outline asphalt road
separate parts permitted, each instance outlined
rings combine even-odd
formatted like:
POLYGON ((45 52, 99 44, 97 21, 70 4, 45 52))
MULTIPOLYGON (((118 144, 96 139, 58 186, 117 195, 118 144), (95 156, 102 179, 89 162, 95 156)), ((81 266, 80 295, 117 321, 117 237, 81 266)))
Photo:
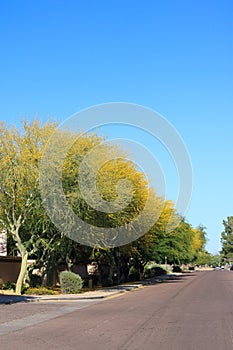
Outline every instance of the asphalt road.
POLYGON ((67 350, 72 349, 89 350, 122 350, 126 349, 133 350, 139 349, 148 350, 233 350, 233 271, 213 271, 195 273, 180 277, 176 280, 166 282, 146 287, 101 301, 56 302, 50 303, 24 303, 1 306, 0 345, 0 350, 30 350, 67 350))

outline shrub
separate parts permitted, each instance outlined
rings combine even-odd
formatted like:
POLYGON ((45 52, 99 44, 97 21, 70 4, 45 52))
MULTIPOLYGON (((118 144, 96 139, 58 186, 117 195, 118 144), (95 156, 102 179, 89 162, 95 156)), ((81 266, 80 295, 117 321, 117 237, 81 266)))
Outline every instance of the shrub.
POLYGON ((11 281, 6 281, 8 282, 5 282, 3 286, 3 290, 11 290, 15 291, 16 285, 15 283, 11 281))
POLYGON ((129 274, 128 279, 129 282, 133 282, 138 281, 140 280, 140 276, 139 272, 137 272, 129 274))
POLYGON ((61 288, 61 293, 64 294, 78 294, 83 285, 83 281, 81 277, 79 275, 69 271, 62 271, 59 275, 60 282, 61 288))
POLYGON ((44 286, 39 286, 41 287, 29 287, 29 288, 25 290, 23 294, 30 295, 55 295, 59 294, 59 291, 48 288, 44 286))
POLYGON ((195 266, 190 266, 189 269, 189 271, 194 271, 195 270, 195 266))
POLYGON ((183 271, 182 270, 178 265, 174 265, 172 271, 175 272, 179 273, 183 271))
POLYGON ((29 288, 29 284, 25 283, 27 284, 23 284, 21 288, 21 293, 24 294, 25 294, 25 293, 28 289, 29 288))
POLYGON ((129 272, 128 279, 130 282, 137 281, 140 279, 140 275, 138 271, 138 269, 137 269, 133 266, 131 266, 129 272))
POLYGON ((104 273, 104 274, 100 276, 100 282, 103 287, 108 287, 113 285, 113 281, 112 277, 110 273, 104 273))
POLYGON ((30 287, 37 287, 42 285, 42 280, 44 279, 40 276, 35 274, 31 274, 30 279, 30 287))
POLYGON ((167 271, 162 268, 158 266, 153 266, 153 267, 145 269, 144 274, 144 278, 150 278, 162 275, 167 273, 167 271))

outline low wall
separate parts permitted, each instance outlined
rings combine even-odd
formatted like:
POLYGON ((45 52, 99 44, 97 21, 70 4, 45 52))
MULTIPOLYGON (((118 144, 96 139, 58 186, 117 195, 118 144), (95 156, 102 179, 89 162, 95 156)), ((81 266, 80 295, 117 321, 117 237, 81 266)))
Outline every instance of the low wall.
POLYGON ((7 256, 0 256, 0 277, 3 281, 3 283, 7 282, 8 281, 12 281, 16 283, 19 273, 21 264, 21 257, 7 256))

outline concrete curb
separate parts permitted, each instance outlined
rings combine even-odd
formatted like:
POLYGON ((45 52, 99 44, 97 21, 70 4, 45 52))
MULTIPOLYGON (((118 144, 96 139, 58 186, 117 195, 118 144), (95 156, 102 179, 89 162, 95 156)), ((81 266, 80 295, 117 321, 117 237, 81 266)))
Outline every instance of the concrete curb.
POLYGON ((112 296, 123 295, 121 294, 138 289, 147 286, 163 282, 163 281, 176 279, 182 274, 166 274, 168 275, 163 275, 148 279, 143 281, 137 282, 130 284, 125 284, 112 287, 108 287, 97 291, 90 291, 83 293, 79 294, 61 295, 34 295, 30 296, 10 295, 0 295, 0 304, 11 304, 21 302, 48 302, 52 301, 52 302, 56 301, 60 302, 65 301, 93 300, 104 299, 108 298, 112 296))

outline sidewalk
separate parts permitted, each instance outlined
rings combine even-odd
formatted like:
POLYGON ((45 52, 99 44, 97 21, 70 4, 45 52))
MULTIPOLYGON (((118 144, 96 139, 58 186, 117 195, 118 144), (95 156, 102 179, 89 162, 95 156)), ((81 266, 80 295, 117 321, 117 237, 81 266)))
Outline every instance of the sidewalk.
POLYGON ((65 301, 69 300, 72 301, 79 300, 102 299, 110 297, 118 294, 127 292, 150 285, 154 284, 159 283, 166 280, 171 280, 177 279, 180 274, 176 273, 177 274, 170 274, 158 276, 145 280, 139 282, 135 282, 128 284, 122 284, 117 286, 102 288, 104 289, 98 290, 89 291, 82 293, 78 294, 54 295, 22 295, 23 296, 17 295, 5 295, 0 293, 0 304, 9 304, 21 302, 40 302, 45 301, 43 302, 56 301, 65 301))

